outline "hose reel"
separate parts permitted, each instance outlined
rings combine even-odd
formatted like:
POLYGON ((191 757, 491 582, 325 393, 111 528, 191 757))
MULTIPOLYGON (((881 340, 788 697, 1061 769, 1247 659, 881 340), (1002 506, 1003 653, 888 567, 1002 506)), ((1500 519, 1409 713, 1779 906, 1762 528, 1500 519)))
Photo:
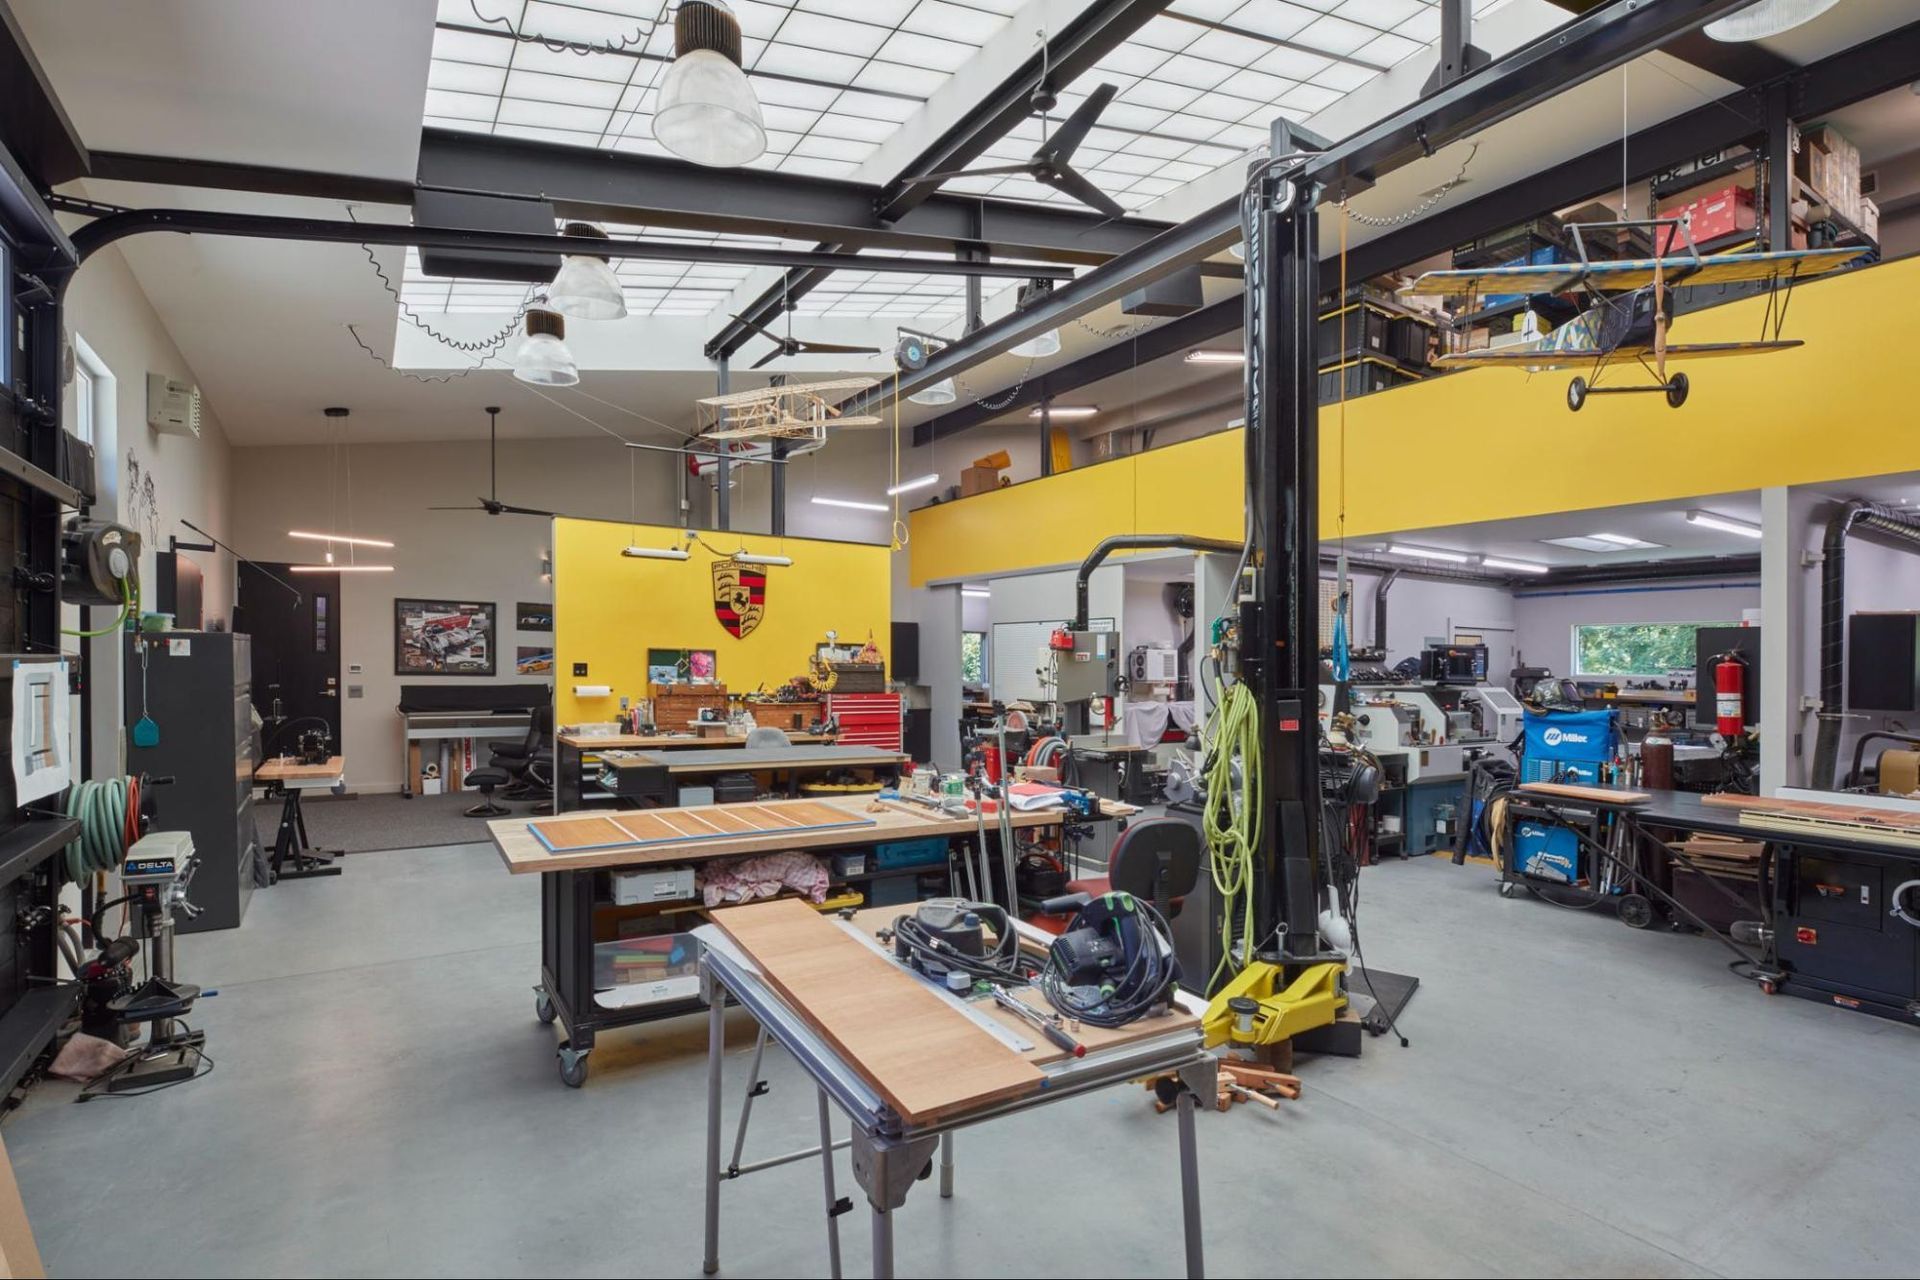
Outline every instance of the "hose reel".
POLYGON ((62 531, 61 586, 63 598, 73 604, 121 606, 138 597, 141 534, 123 525, 74 517, 62 531))

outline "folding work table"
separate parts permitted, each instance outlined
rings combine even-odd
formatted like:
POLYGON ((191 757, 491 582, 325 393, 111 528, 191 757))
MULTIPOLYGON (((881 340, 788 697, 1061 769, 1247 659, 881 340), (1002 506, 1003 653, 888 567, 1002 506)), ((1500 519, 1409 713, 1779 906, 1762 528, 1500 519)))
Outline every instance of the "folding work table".
POLYGON ((852 1120, 852 1169, 870 1204, 873 1275, 894 1275, 893 1215, 939 1150, 941 1197, 953 1195, 953 1133, 960 1128, 1017 1115, 1029 1108, 1165 1072, 1176 1072, 1188 1087, 1178 1096, 1177 1123, 1186 1275, 1204 1275, 1194 1114, 1197 1099, 1215 1096, 1216 1061, 1203 1047, 1200 1020, 1187 1006, 1116 1029, 1081 1028, 1085 1057, 1070 1057, 1012 1014, 965 1004, 909 974, 869 940, 882 910, 835 921, 794 902, 771 902, 717 911, 713 923, 700 927, 702 991, 709 1008, 708 1097, 703 1271, 718 1272, 720 1186, 748 1172, 820 1157, 831 1275, 841 1276, 837 1218, 851 1206, 835 1195, 831 1104, 852 1120), (765 1091, 761 1081, 749 1079, 732 1163, 722 1166, 721 1147, 725 1004, 729 998, 745 1008, 762 1028, 752 1073, 756 1078, 766 1037, 779 1042, 808 1074, 818 1091, 819 1146, 742 1166, 739 1161, 752 1099, 765 1091), (823 961, 828 971, 859 972, 859 995, 850 997, 845 983, 820 981, 823 961), (984 1017, 1002 1028, 982 1030, 984 1017))
POLYGON ((270 860, 270 881, 340 875, 343 869, 333 861, 340 851, 317 851, 311 846, 300 801, 304 791, 330 791, 344 782, 344 756, 335 755, 323 764, 303 764, 287 757, 266 761, 255 770, 255 782, 266 785, 270 798, 275 791, 281 792, 283 803, 277 834, 270 860))
MULTIPOLYGON (((972 842, 997 840, 997 818, 956 817, 911 804, 860 796, 618 812, 578 812, 538 819, 517 816, 490 821, 489 830, 509 873, 541 875, 542 965, 535 1012, 544 1022, 559 1020, 566 1034, 559 1051, 561 1080, 577 1088, 586 1079, 586 1060, 598 1031, 695 1012, 703 1006, 695 983, 684 995, 674 992, 646 1004, 608 1004, 595 985, 595 915, 610 904, 595 888, 599 873, 649 867, 697 865, 712 860, 791 850, 824 853, 930 838, 972 842), (857 825, 761 831, 738 835, 637 842, 610 835, 613 843, 553 852, 531 829, 531 822, 564 835, 570 824, 606 824, 615 818, 737 827, 739 813, 751 809, 775 813, 836 811, 857 825)), ((1021 831, 1059 826, 1067 817, 1058 811, 1012 812, 1012 826, 1021 831)), ((1137 812, 1134 807, 1102 802, 1102 818, 1125 818, 1137 812)), ((696 901, 675 905, 690 916, 700 907, 696 901)))

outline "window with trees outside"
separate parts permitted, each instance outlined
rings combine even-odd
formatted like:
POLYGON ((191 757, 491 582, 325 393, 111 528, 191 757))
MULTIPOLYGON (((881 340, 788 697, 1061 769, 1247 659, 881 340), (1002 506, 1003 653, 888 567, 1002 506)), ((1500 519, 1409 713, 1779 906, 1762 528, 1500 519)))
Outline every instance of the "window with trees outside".
POLYGON ((986 653, 986 633, 977 631, 964 631, 961 638, 961 663, 963 683, 984 685, 987 680, 986 653))
POLYGON ((1674 670, 1693 671, 1696 664, 1695 635, 1700 628, 1730 624, 1705 622, 1669 623, 1585 624, 1574 626, 1575 676, 1625 676, 1646 677, 1663 676, 1674 670))

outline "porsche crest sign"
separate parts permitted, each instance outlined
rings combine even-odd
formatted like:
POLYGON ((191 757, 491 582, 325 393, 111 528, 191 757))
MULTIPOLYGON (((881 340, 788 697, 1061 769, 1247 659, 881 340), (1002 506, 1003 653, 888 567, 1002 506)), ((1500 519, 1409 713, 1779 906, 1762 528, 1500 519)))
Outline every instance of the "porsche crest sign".
POLYGON ((743 638, 752 633, 763 619, 766 605, 766 573, 763 567, 744 565, 732 559, 716 560, 712 565, 712 592, 715 616, 728 633, 736 638, 743 638))

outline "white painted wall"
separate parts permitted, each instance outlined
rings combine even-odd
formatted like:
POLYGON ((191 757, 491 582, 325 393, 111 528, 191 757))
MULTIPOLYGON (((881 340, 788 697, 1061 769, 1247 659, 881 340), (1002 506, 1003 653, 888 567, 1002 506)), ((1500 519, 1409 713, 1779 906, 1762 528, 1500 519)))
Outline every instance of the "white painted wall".
MULTIPOLYGON (((116 439, 99 441, 96 458, 101 472, 99 515, 137 528, 143 540, 140 568, 146 607, 152 607, 155 552, 166 548, 169 535, 196 542, 202 539, 178 523, 184 517, 224 538, 229 531, 231 450, 215 404, 204 402, 200 438, 157 434, 146 426, 146 376, 150 371, 193 383, 196 378, 117 248, 94 255, 75 277, 66 299, 66 328, 83 339, 114 377, 116 439)), ((89 642, 94 713, 92 777, 121 773, 121 669, 117 637, 89 642)), ((232 557, 220 552, 192 554, 204 571, 205 619, 224 625, 230 620, 235 578, 232 557)), ((96 609, 90 625, 103 626, 110 620, 96 609)), ((72 427, 70 395, 65 426, 72 427)))
MULTIPOLYGON (((393 574, 343 574, 339 609, 343 685, 362 688, 362 697, 342 700, 342 742, 351 786, 362 791, 397 791, 404 771, 395 710, 401 678, 393 674, 393 601, 398 596, 496 601, 502 610, 497 683, 518 682, 512 666, 518 643, 551 644, 551 635, 517 636, 510 626, 516 602, 552 601, 551 585, 540 578, 540 563, 551 549, 549 520, 469 511, 429 511, 430 506, 468 504, 488 489, 488 461, 485 443, 357 445, 351 451, 355 532, 396 542, 393 552, 371 550, 362 558, 394 563, 393 574)), ((500 443, 500 491, 503 501, 585 517, 676 524, 677 463, 671 455, 626 450, 604 438, 500 443)), ((309 561, 313 548, 284 537, 288 528, 335 527, 347 520, 329 508, 325 447, 277 447, 234 450, 234 516, 228 540, 250 557, 264 561, 309 561)), ((482 682, 464 677, 446 681, 459 684, 482 682)))

